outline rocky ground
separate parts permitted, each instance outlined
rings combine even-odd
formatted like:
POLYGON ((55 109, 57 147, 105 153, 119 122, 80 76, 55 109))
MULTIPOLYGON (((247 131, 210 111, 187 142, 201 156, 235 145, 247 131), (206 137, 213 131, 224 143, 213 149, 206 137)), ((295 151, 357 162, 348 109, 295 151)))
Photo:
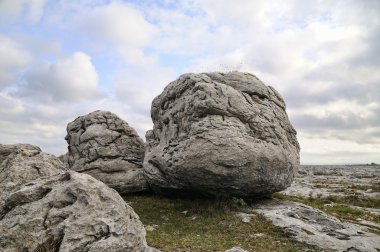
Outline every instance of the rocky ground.
POLYGON ((273 199, 263 201, 253 205, 253 211, 261 214, 296 239, 319 247, 327 251, 380 251, 380 166, 376 165, 368 166, 302 166, 299 175, 290 187, 274 196, 280 200, 273 199))
POLYGON ((136 210, 147 230, 147 240, 150 245, 158 248, 163 251, 223 251, 227 248, 236 247, 242 248, 230 251, 345 251, 349 252, 358 251, 362 252, 371 251, 376 252, 380 251, 380 203, 379 192, 380 166, 303 166, 299 171, 299 175, 290 187, 283 191, 266 198, 259 198, 243 199, 235 198, 231 201, 215 201, 204 199, 189 199, 160 197, 152 195, 132 196, 124 199, 136 210))
POLYGON ((137 238, 131 251, 138 247, 143 251, 155 250, 145 244, 145 229, 148 245, 164 251, 333 251, 380 251, 380 166, 305 166, 300 168, 298 176, 288 189, 264 198, 253 198, 245 199, 228 197, 223 199, 202 199, 170 198, 149 193, 144 195, 130 195, 122 200, 116 192, 90 177, 71 171, 72 182, 56 178, 64 178, 67 173, 58 159, 51 155, 43 153, 38 147, 26 145, 1 146, 0 151, 2 159, 0 176, 2 183, 0 218, 0 246, 7 251, 16 251, 23 246, 38 249, 49 247, 60 247, 60 251, 71 251, 71 247, 89 246, 101 248, 104 244, 110 250, 110 243, 127 249, 130 232, 113 225, 116 208, 123 212, 129 211, 134 215, 132 207, 140 217, 143 225, 135 218, 122 220, 130 228, 137 227, 133 233, 137 238), (112 195, 108 198, 114 202, 105 206, 97 202, 96 193, 86 193, 92 190, 101 192, 101 202, 105 202, 105 195, 112 195), (89 229, 84 234, 71 230, 78 225, 89 229), (111 231, 103 230, 94 219, 106 223, 111 231), (91 214, 79 214, 92 205, 91 214), (73 235, 84 239, 67 239, 73 235), (74 182, 78 184, 79 191, 75 191, 74 182), (94 218, 86 218, 92 214, 94 218))
POLYGON ((292 186, 281 192, 286 195, 294 196, 311 197, 311 198, 333 196, 352 196, 370 199, 375 199, 379 200, 380 196, 380 165, 337 165, 333 166, 301 166, 296 179, 292 184, 292 186))
POLYGON ((299 146, 294 129, 287 117, 284 101, 279 93, 250 73, 231 72, 222 73, 184 74, 165 88, 162 94, 156 97, 152 103, 151 114, 154 125, 153 130, 147 132, 145 145, 129 124, 111 112, 97 111, 77 118, 67 126, 68 152, 59 158, 41 151, 39 147, 26 144, 0 145, 0 251, 8 252, 21 251, 121 251, 180 251, 226 251, 230 252, 259 251, 343 251, 380 252, 380 165, 350 166, 304 166, 297 172, 299 164, 299 146))

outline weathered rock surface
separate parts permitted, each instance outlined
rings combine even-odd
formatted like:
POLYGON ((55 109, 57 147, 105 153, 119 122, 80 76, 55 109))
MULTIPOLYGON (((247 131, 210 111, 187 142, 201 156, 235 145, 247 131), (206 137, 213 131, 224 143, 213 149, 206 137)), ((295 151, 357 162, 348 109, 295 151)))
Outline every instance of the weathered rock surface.
POLYGON ((5 252, 16 251, 58 251, 62 252, 101 251, 153 251, 147 245, 145 239, 145 230, 138 217, 130 206, 125 203, 118 193, 101 182, 88 175, 70 171, 32 181, 25 185, 21 189, 10 194, 6 199, 4 204, 0 206, 0 250, 5 252))
POLYGON ((232 248, 224 251, 227 252, 248 252, 248 251, 241 249, 243 248, 238 247, 234 247, 232 248))
MULTIPOLYGON (((285 195, 307 197, 313 198, 333 196, 344 197, 351 197, 367 199, 380 200, 380 165, 344 165, 312 166, 300 166, 299 173, 290 187, 280 193, 285 195)), ((372 211, 376 212, 376 208, 372 211)))
POLYGON ((144 156, 144 143, 133 128, 113 113, 104 111, 95 111, 91 113, 77 118, 68 124, 66 140, 68 144, 68 153, 61 158, 68 163, 70 169, 83 173, 89 174, 105 183, 122 194, 149 190, 145 177, 143 173, 142 164, 144 156))
POLYGON ((372 252, 376 252, 380 250, 380 236, 367 231, 367 227, 340 221, 336 218, 328 215, 318 210, 299 203, 275 200, 269 200, 260 204, 256 205, 254 211, 262 215, 273 222, 274 225, 281 227, 284 231, 298 240, 310 244, 315 245, 327 251, 349 251, 372 252))
POLYGON ((155 98, 152 104, 151 111, 154 128, 146 133, 147 145, 144 162, 144 169, 149 182, 153 190, 160 193, 199 193, 207 196, 222 195, 230 195, 244 197, 263 195, 282 190, 290 185, 299 166, 299 145, 296 138, 296 132, 288 120, 283 99, 273 88, 264 84, 255 76, 247 73, 231 72, 225 73, 185 74, 165 88, 162 94, 155 98))
POLYGON ((35 179, 56 174, 66 169, 62 163, 55 156, 42 152, 39 147, 27 144, 4 145, 0 144, 0 203, 13 191, 17 190, 24 184, 35 179))

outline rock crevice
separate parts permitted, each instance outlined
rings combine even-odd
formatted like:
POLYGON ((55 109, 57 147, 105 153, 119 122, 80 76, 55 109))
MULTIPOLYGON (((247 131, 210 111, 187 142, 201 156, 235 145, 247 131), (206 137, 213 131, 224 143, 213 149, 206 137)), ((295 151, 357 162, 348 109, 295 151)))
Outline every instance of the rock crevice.
POLYGON ((55 175, 67 169, 60 160, 53 155, 42 152, 39 147, 28 144, 24 144, 4 145, 0 144, 0 203, 7 198, 10 193, 19 189, 25 184, 35 179, 46 176, 55 175))
POLYGON ((68 124, 66 140, 68 143, 68 152, 64 157, 70 169, 89 174, 105 183, 122 194, 144 191, 148 190, 148 186, 144 177, 142 166, 144 154, 144 143, 133 128, 132 128, 124 121, 111 112, 101 111, 95 111, 87 115, 79 117, 72 122, 68 124))
POLYGON ((14 192, 9 195, 0 209, 0 247, 6 251, 36 251, 43 248, 51 250, 53 246, 60 251, 153 251, 147 245, 145 239, 145 230, 138 217, 133 210, 115 191, 88 175, 70 171, 47 177, 43 177, 23 186, 20 190, 14 192))

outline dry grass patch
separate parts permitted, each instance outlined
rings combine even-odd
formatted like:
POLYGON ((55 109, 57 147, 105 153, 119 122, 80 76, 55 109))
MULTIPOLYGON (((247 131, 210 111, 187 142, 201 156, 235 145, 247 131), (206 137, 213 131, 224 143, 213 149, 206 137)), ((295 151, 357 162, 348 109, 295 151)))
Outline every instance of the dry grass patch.
POLYGON ((321 210, 338 218, 342 220, 355 221, 359 218, 377 223, 380 223, 380 217, 363 210, 351 207, 350 205, 373 208, 380 208, 380 200, 366 199, 354 195, 348 196, 333 196, 312 198, 308 197, 292 196, 284 195, 280 193, 274 193, 272 196, 275 198, 302 203, 321 210))
POLYGON ((146 195, 142 196, 129 196, 124 198, 134 209, 139 216, 144 225, 154 227, 156 229, 147 232, 147 240, 149 245, 157 248, 163 251, 222 251, 237 246, 249 251, 322 251, 312 246, 298 242, 289 237, 278 228, 261 216, 257 215, 253 217, 250 223, 244 223, 235 215, 234 211, 248 211, 248 207, 241 205, 242 200, 222 199, 189 199, 167 198, 151 195, 146 195))

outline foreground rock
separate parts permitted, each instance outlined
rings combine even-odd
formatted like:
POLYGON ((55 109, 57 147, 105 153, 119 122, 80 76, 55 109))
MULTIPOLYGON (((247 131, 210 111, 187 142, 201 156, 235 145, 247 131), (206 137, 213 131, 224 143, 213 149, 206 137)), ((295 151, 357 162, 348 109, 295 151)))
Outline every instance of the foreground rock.
POLYGON ((299 203, 274 200, 270 200, 255 206, 255 211, 273 222, 273 224, 280 227, 288 234, 300 241, 317 246, 327 251, 349 251, 372 252, 376 252, 380 250, 380 236, 372 233, 368 232, 366 227, 341 221, 320 211, 299 203))
POLYGON ((151 251, 145 240, 145 231, 141 222, 131 207, 127 205, 117 193, 99 181, 88 175, 71 171, 33 181, 24 186, 19 190, 10 194, 6 199, 4 204, 0 206, 0 246, 3 251, 58 251, 62 252, 77 251, 151 251))
POLYGON ((233 72, 229 73, 184 74, 166 87, 162 94, 155 98, 152 104, 151 114, 155 129, 146 133, 147 145, 144 162, 144 170, 151 186, 157 193, 199 193, 207 196, 224 195, 230 195, 244 197, 263 195, 282 190, 290 185, 299 166, 299 147, 296 137, 296 132, 288 120, 283 99, 273 88, 265 85, 256 77, 247 73, 233 72))
POLYGON ((24 184, 35 179, 56 174, 66 169, 59 159, 54 156, 43 152, 39 147, 27 144, 4 145, 0 144, 0 203, 13 191, 17 190, 24 184))
POLYGON ((70 169, 89 174, 105 183, 122 194, 149 190, 143 173, 142 164, 144 156, 144 143, 135 131, 124 121, 112 113, 104 111, 95 111, 87 115, 79 117, 72 122, 68 124, 66 138, 68 145, 68 153, 61 158, 68 163, 70 169))

